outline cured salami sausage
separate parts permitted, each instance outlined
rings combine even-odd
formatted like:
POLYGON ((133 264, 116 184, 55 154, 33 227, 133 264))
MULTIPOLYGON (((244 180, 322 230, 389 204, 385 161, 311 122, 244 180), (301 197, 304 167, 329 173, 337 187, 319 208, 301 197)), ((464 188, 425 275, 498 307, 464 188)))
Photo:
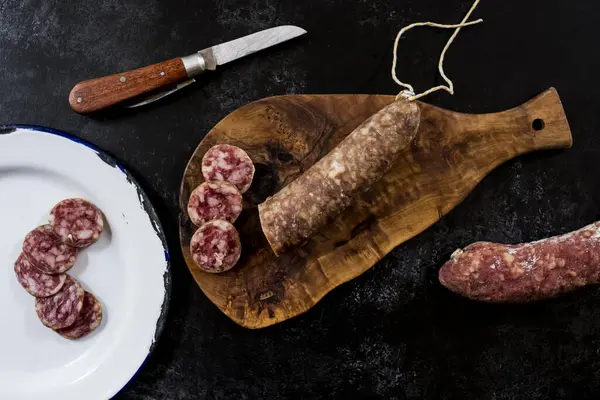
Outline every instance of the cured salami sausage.
POLYGON ((202 174, 207 181, 226 181, 236 186, 241 193, 245 193, 250 188, 255 172, 255 168, 251 159, 245 151, 235 146, 225 144, 221 144, 213 147, 206 152, 202 160, 202 174))
POLYGON ((14 271, 18 281, 27 292, 33 296, 38 297, 47 297, 56 294, 64 285, 66 278, 66 274, 53 275, 49 275, 41 272, 31 264, 22 252, 14 265, 14 271))
POLYGON ((85 292, 82 286, 74 278, 67 276, 63 286, 60 291, 50 297, 36 298, 36 311, 39 318, 44 325, 54 330, 68 327, 74 324, 82 309, 84 296, 85 292))
POLYGON ((366 191, 391 168, 403 148, 407 147, 416 135, 420 122, 420 110, 418 104, 401 99, 389 105, 365 121, 329 153, 291 183, 259 206, 259 212, 262 229, 274 252, 278 254, 292 247, 303 244, 308 238, 337 216, 352 203, 357 196, 366 191))
POLYGON ((50 225, 43 225, 28 233, 23 244, 23 252, 29 260, 37 269, 46 274, 60 274, 65 272, 71 268, 74 264, 77 256, 77 249, 62 242, 60 238, 54 231, 50 225))
POLYGON ((94 295, 88 292, 85 292, 82 309, 79 316, 71 326, 57 330, 55 331, 65 338, 72 339, 78 339, 86 336, 96 329, 101 324, 103 312, 101 304, 94 295))
POLYGON ((242 210, 242 196, 238 190, 233 184, 222 181, 207 181, 202 184, 191 193, 188 205, 188 214, 192 222, 196 225, 200 226, 209 220, 219 219, 228 221, 232 223, 237 219, 242 210))
POLYGON ((241 254, 241 245, 238 232, 232 224, 223 220, 214 220, 204 224, 196 231, 191 240, 190 248, 193 260, 201 269, 207 272, 216 273, 224 272, 232 268, 237 262, 241 254))
POLYGON ((91 245, 99 239, 104 227, 104 222, 102 214, 99 209, 89 202, 83 199, 74 198, 64 200, 58 203, 51 211, 49 220, 55 232, 61 239, 66 244, 77 247, 85 247, 91 245))
POLYGON ((448 289, 470 299, 489 302, 525 302, 546 299, 565 293, 586 285, 600 283, 600 221, 568 234, 523 244, 509 245, 485 242, 474 243, 461 250, 457 250, 439 272, 440 282, 448 289))

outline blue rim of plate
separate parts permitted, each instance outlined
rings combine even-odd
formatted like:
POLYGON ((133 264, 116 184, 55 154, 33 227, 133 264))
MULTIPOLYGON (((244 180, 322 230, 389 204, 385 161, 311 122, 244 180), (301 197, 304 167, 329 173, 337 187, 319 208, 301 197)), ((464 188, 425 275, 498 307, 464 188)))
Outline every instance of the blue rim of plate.
MULTIPOLYGON (((156 324, 153 341, 149 349, 148 354, 134 375, 130 378, 129 383, 144 365, 147 360, 149 355, 155 350, 158 340, 164 329, 166 322, 172 290, 172 283, 170 255, 165 234, 159 218, 147 195, 139 183, 126 168, 125 168, 111 155, 89 142, 73 135, 69 133, 42 126, 23 124, 0 124, 0 135, 11 133, 18 129, 25 129, 59 136, 86 147, 92 150, 97 154, 99 158, 113 168, 117 168, 125 175, 127 180, 134 186, 138 194, 141 206, 148 215, 152 225, 163 246, 166 264, 166 268, 163 276, 165 292, 160 314, 156 324)), ((127 384, 114 393, 115 395, 128 385, 127 384)))

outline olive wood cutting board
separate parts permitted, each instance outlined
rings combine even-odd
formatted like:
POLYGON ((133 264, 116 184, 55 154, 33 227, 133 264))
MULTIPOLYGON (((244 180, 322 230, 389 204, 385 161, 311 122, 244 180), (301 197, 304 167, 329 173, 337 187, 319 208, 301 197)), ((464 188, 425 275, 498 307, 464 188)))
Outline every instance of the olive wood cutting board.
POLYGON ((366 119, 393 101, 395 97, 384 95, 290 95, 267 98, 249 104, 231 113, 214 127, 196 149, 185 171, 180 194, 180 239, 187 265, 197 283, 211 301, 236 323, 249 328, 262 328, 288 319, 307 311, 335 287, 364 273, 395 247, 425 230, 458 205, 489 172, 502 163, 519 155, 538 150, 567 148, 572 145, 571 132, 557 90, 550 89, 527 103, 507 111, 492 114, 472 115, 449 111, 421 102, 422 117, 419 131, 412 145, 403 151, 391 171, 335 220, 301 247, 276 257, 261 230, 257 205, 291 182, 327 153, 366 119), (187 216, 187 204, 191 191, 204 181, 201 172, 201 158, 212 145, 226 143, 244 148, 256 164, 256 173, 252 187, 244 196, 244 211, 235 224, 240 233, 243 250, 239 263, 229 272, 218 274, 205 273, 195 266, 190 254, 189 243, 195 229, 187 216))

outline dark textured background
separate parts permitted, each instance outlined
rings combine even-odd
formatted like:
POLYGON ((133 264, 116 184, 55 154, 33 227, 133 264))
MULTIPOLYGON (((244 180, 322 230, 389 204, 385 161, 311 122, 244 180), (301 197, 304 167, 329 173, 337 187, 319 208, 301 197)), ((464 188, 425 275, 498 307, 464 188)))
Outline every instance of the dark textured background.
MULTIPOLYGON (((385 399, 599 399, 600 391, 600 288, 591 288, 551 301, 521 306, 491 306, 470 302, 449 294, 437 283, 436 272, 454 249, 476 240, 527 241, 578 228, 600 218, 598 172, 600 151, 599 120, 597 17, 600 7, 595 1, 530 0, 484 1, 477 13, 486 23, 463 31, 447 57, 447 73, 456 81, 457 95, 437 94, 426 99, 430 102, 454 110, 479 113, 498 111, 518 105, 551 86, 558 88, 571 124, 575 146, 570 150, 527 155, 502 166, 485 179, 462 205, 429 230, 394 250, 385 260, 359 278, 331 292, 309 313, 269 329, 251 331, 238 327, 213 306, 194 283, 180 256, 176 227, 178 189, 186 161, 208 130, 234 109, 261 97, 289 93, 397 93, 390 75, 393 37, 400 27, 416 21, 459 22, 472 0, 322 0, 300 1, 254 0, 97 0, 0 0, 0 123, 38 124, 69 131, 98 145, 121 160, 139 178, 155 204, 168 235, 173 256, 173 290, 170 314, 157 348, 130 384, 118 395, 118 399, 230 399, 347 398, 351 395, 385 399), (282 24, 296 24, 310 31, 306 37, 237 62, 200 79, 201 83, 158 104, 143 109, 91 118, 72 113, 66 100, 71 87, 79 80, 110 74, 181 55, 264 28, 282 24)), ((410 33, 400 46, 400 75, 420 89, 437 84, 437 56, 451 32, 424 29, 410 33)))

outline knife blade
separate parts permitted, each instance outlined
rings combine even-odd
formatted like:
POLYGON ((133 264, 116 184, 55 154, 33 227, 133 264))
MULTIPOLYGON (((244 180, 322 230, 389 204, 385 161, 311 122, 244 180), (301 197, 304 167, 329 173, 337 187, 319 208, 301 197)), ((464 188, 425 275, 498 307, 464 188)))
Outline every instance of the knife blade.
POLYGON ((214 70, 219 66, 305 34, 305 30, 296 26, 286 25, 263 30, 231 41, 210 47, 193 54, 183 57, 179 57, 156 64, 113 75, 80 82, 73 87, 69 96, 69 103, 74 111, 81 114, 92 113, 133 99, 140 101, 128 107, 139 106, 153 102, 194 82, 194 77, 206 71, 214 70), (138 100, 140 96, 149 94, 146 98, 138 100), (157 90, 164 90, 160 94, 157 90))

